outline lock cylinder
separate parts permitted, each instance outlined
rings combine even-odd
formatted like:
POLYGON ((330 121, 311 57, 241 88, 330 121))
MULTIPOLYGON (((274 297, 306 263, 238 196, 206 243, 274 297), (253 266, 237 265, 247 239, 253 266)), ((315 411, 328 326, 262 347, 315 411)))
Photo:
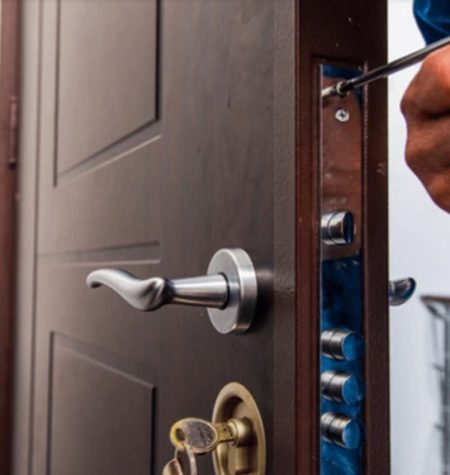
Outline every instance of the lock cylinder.
POLYGON ((321 348, 324 355, 332 359, 337 360, 354 361, 361 357, 364 351, 364 343, 362 337, 357 332, 345 329, 330 329, 328 330, 324 330, 321 335, 321 348))
POLYGON ((321 392, 324 397, 337 403, 343 403, 349 405, 353 405, 359 402, 363 399, 364 395, 363 385, 359 378, 354 375, 343 372, 333 370, 329 370, 321 374, 321 392))
POLYGON ((321 434, 323 439, 331 443, 346 449, 357 449, 361 443, 362 435, 360 425, 354 420, 347 416, 330 412, 326 412, 321 417, 321 434))

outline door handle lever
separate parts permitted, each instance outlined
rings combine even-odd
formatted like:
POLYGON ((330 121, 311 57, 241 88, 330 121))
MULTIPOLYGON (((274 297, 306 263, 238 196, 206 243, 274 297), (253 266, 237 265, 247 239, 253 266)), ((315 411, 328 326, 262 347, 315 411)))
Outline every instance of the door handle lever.
POLYGON ((246 252, 241 249, 222 249, 213 256, 210 262, 207 275, 196 277, 177 279, 170 279, 163 277, 154 277, 142 280, 123 270, 115 269, 99 269, 92 272, 88 275, 86 281, 88 286, 92 288, 107 286, 118 294, 128 303, 135 308, 142 311, 154 311, 167 304, 181 304, 195 306, 206 307, 213 326, 221 333, 240 333, 248 330, 252 321, 257 299, 257 281, 256 274, 252 261, 246 252))
POLYGON ((414 293, 416 288, 416 281, 412 278, 405 278, 398 280, 393 280, 389 281, 388 288, 388 298, 390 306, 397 306, 402 305, 410 299, 414 293))
POLYGON ((222 275, 207 275, 199 277, 172 280, 167 278, 157 277, 141 280, 126 271, 115 269, 100 269, 88 274, 87 283, 92 289, 104 285, 110 288, 118 294, 133 307, 142 311, 154 311, 167 304, 181 304, 206 307, 223 308, 227 304, 229 291, 226 278, 222 275))

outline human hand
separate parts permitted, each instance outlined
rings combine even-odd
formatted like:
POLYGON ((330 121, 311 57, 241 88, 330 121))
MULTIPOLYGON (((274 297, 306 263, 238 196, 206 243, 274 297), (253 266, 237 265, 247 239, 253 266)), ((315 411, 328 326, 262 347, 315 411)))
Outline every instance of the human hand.
POLYGON ((425 60, 420 70, 408 87, 402 100, 401 107, 407 126, 406 162, 421 181, 436 204, 450 213, 450 46, 429 55, 425 60))

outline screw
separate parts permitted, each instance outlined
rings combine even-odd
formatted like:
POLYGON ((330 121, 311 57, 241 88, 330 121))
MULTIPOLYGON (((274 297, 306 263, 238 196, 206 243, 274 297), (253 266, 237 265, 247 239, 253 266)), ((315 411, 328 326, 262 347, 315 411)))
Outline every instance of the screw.
POLYGON ((349 121, 350 117, 350 114, 348 110, 341 108, 337 110, 335 114, 335 118, 340 122, 344 123, 349 121))

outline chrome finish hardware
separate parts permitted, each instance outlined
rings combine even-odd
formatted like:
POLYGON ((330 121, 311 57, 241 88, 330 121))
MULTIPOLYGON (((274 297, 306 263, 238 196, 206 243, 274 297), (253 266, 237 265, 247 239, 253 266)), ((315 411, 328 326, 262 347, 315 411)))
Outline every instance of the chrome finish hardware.
POLYGON ((331 359, 338 360, 355 361, 363 354, 364 348, 364 343, 362 337, 356 332, 345 329, 332 329, 328 330, 324 330, 321 335, 321 349, 323 354, 331 359))
POLYGON ((348 122, 350 119, 350 114, 348 110, 343 108, 340 108, 336 111, 335 116, 336 120, 342 123, 348 122))
POLYGON ((167 304, 180 304, 198 306, 216 307, 221 308, 225 306, 228 300, 228 285, 224 276, 218 275, 174 280, 158 277, 141 280, 126 271, 113 269, 100 269, 89 274, 87 282, 90 287, 94 288, 104 285, 109 287, 117 293, 133 307, 143 311, 153 311, 167 304))
POLYGON ((336 211, 334 212, 324 214, 321 219, 321 234, 322 242, 327 245, 334 246, 347 245, 353 243, 354 229, 354 225, 353 214, 349 211, 336 211))
POLYGON ((356 376, 343 372, 333 370, 329 370, 321 374, 321 391, 323 396, 335 402, 351 405, 358 403, 363 399, 364 393, 362 383, 356 376))
POLYGON ((361 429, 358 423, 345 415, 332 413, 333 412, 326 412, 321 417, 321 431, 322 437, 327 441, 344 448, 349 449, 355 449, 360 446, 362 437, 361 429))
POLYGON ((414 294, 416 287, 416 281, 412 278, 407 278, 399 280, 389 282, 388 292, 389 304, 392 306, 397 306, 405 304, 412 296, 414 294))
POLYGON ((241 249, 222 249, 217 252, 210 261, 207 276, 187 278, 173 280, 162 277, 156 277, 143 280, 138 279, 126 271, 114 269, 101 269, 91 272, 87 278, 87 283, 92 289, 104 285, 112 289, 133 307, 143 311, 152 311, 168 304, 179 304, 206 307, 212 324, 219 333, 242 333, 249 329, 254 315, 257 296, 257 281, 256 274, 252 261, 246 252, 241 249))

